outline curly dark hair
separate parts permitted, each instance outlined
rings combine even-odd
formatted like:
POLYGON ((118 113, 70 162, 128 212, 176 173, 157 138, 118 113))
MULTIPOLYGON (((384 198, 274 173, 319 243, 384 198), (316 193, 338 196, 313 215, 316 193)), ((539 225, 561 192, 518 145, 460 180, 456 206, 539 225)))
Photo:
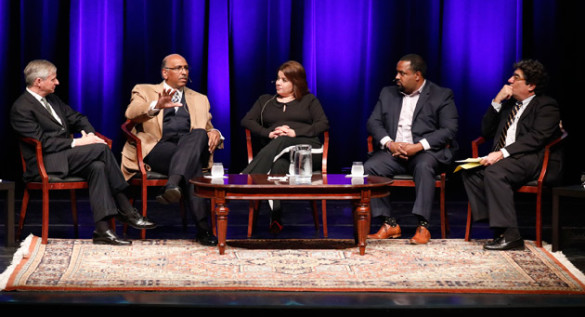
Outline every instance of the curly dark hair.
POLYGON ((527 60, 522 60, 514 64, 514 69, 520 69, 524 74, 527 84, 534 84, 535 86, 534 92, 538 95, 543 94, 547 88, 548 82, 548 75, 546 70, 542 63, 536 60, 530 59, 525 59, 527 60))

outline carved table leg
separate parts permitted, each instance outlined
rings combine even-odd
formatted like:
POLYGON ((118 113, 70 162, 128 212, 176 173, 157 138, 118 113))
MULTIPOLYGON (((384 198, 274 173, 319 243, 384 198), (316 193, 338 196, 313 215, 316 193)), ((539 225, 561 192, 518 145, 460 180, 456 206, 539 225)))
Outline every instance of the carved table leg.
POLYGON ((370 198, 371 192, 368 190, 362 190, 361 197, 360 201, 355 210, 355 214, 357 230, 357 243, 360 251, 360 255, 364 255, 365 253, 366 242, 367 234, 369 230, 370 220, 370 198))
POLYGON ((225 193, 224 191, 217 191, 215 201, 216 199, 216 206, 215 213, 217 218, 218 236, 218 243, 219 253, 223 255, 225 252, 226 243, 227 227, 229 208, 226 206, 225 193))

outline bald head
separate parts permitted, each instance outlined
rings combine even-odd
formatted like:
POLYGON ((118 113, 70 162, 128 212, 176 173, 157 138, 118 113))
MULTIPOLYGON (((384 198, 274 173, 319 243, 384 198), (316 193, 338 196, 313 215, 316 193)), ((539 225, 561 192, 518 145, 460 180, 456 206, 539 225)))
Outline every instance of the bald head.
POLYGON ((189 78, 189 66, 185 58, 178 54, 172 54, 165 57, 162 62, 161 69, 161 73, 163 78, 167 84, 171 87, 175 89, 182 89, 186 84, 189 78))

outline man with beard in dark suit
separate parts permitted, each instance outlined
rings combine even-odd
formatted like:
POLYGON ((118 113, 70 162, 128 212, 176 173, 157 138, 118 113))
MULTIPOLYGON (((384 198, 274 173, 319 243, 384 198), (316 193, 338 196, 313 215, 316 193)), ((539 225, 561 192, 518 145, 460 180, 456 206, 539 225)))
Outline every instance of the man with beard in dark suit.
MULTIPOLYGON (((86 117, 73 109, 53 93, 59 82, 57 78, 57 69, 51 62, 44 60, 34 60, 29 63, 24 70, 26 85, 26 91, 15 101, 11 110, 11 123, 14 130, 22 137, 28 137, 38 140, 42 143, 44 164, 48 174, 63 178, 69 176, 81 176, 89 182, 89 198, 95 224, 92 241, 97 244, 130 245, 131 241, 120 239, 110 227, 110 218, 115 217, 137 229, 148 229, 156 227, 154 223, 138 214, 128 200, 124 192, 129 186, 125 180, 113 154, 105 141, 94 134, 95 130, 86 117), (81 137, 73 138, 73 133, 80 133, 81 137)), ((38 177, 35 150, 28 143, 21 146, 27 167, 23 177, 25 181, 31 181, 38 177)))
MULTIPOLYGON (((412 174, 414 178, 416 195, 412 213, 417 217, 418 223, 415 235, 409 241, 413 244, 426 244, 430 239, 429 225, 435 189, 435 178, 440 170, 452 162, 457 146, 454 140, 458 127, 458 115, 451 90, 441 87, 426 79, 426 63, 419 55, 410 54, 401 58, 396 66, 395 86, 383 87, 377 103, 367 123, 367 131, 371 134, 378 149, 364 164, 365 174, 391 177, 398 174, 412 174)), ((368 235, 368 238, 375 239, 397 238, 401 236, 401 230, 390 210, 390 197, 371 199, 372 217, 384 217, 385 221, 377 233, 368 235)))

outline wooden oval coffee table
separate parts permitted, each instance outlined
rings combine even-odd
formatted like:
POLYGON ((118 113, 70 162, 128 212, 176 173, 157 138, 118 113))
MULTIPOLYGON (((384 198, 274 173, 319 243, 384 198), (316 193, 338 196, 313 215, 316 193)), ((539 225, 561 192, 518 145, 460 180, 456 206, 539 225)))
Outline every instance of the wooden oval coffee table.
POLYGON ((335 174, 313 175, 309 183, 299 183, 284 175, 248 174, 228 174, 221 178, 198 177, 191 180, 195 187, 195 193, 201 197, 213 199, 215 204, 215 216, 217 220, 218 247, 220 254, 224 254, 226 245, 227 222, 229 211, 227 202, 231 200, 351 200, 355 202, 354 215, 354 223, 356 234, 355 240, 361 255, 365 255, 366 239, 370 224, 370 199, 390 195, 389 186, 391 179, 377 176, 368 176, 353 178, 343 174, 335 174))

